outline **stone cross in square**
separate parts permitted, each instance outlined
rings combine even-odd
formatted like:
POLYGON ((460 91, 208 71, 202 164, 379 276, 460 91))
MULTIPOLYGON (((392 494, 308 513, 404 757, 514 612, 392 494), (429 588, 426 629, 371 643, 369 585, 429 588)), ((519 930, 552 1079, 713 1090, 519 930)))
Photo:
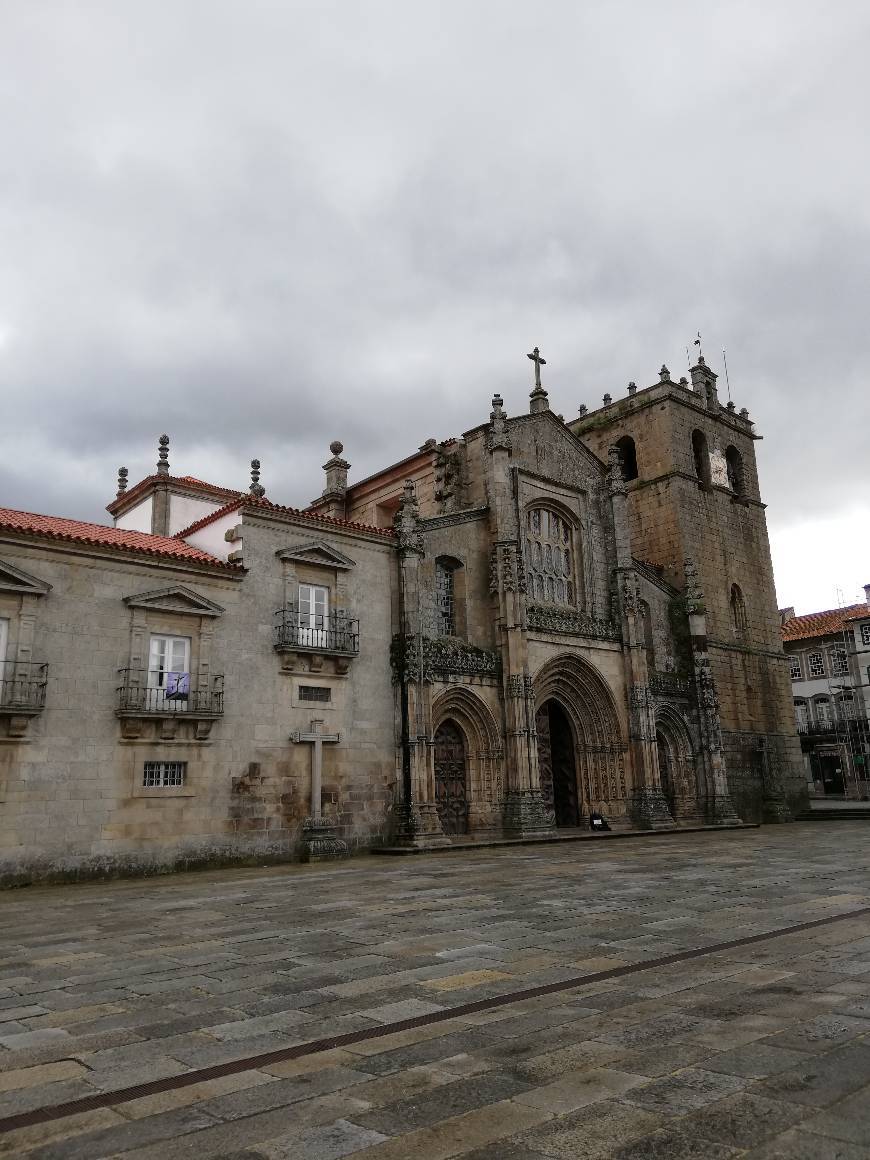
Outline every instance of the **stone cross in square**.
POLYGON ((310 732, 293 731, 290 736, 290 740, 294 743, 300 743, 307 742, 312 744, 311 781, 311 793, 310 816, 318 820, 321 816, 322 776, 322 761, 323 751, 322 747, 324 743, 338 743, 340 739, 340 733, 329 734, 322 731, 323 719, 312 718, 310 732))
POLYGON ((536 346, 533 351, 526 356, 535 363, 535 385, 536 389, 542 388, 540 366, 546 365, 546 361, 541 355, 538 347, 536 346))

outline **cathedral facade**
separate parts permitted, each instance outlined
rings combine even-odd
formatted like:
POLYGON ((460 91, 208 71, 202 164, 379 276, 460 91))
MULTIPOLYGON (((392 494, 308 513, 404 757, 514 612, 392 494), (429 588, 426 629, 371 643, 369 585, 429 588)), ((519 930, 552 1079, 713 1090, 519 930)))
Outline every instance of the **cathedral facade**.
POLYGON ((535 350, 536 383, 526 413, 510 416, 496 394, 488 421, 444 443, 429 439, 416 453, 365 480, 350 484, 341 443, 332 443, 322 494, 304 510, 280 505, 265 495, 256 461, 245 493, 170 473, 167 437, 161 437, 156 473, 131 487, 122 468, 109 526, 0 509, 0 879, 5 883, 297 858, 327 858, 370 847, 415 849, 509 837, 542 839, 587 826, 596 813, 615 831, 788 820, 806 796, 754 457, 755 430, 746 412, 719 402, 715 375, 702 360, 678 383, 663 366, 657 382, 568 422, 551 412, 535 350))

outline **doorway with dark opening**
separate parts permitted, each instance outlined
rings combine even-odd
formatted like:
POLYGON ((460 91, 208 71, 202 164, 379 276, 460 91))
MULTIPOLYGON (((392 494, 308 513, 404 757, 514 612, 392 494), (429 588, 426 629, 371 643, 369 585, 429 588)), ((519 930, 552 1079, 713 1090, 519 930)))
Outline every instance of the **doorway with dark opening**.
POLYGON ((541 793, 545 809, 552 810, 558 827, 576 827, 581 823, 577 788, 576 761, 573 734, 566 713, 557 700, 549 699, 538 710, 536 716, 541 793))

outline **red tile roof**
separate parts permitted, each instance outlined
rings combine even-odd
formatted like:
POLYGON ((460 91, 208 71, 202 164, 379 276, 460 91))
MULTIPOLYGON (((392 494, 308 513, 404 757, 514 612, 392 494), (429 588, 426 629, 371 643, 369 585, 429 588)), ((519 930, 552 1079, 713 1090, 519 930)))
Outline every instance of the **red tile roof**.
POLYGON ((6 531, 54 540, 111 548, 118 550, 222 568, 238 572, 242 570, 236 565, 232 565, 176 539, 132 530, 111 527, 70 519, 0 508, 0 532, 6 531))
POLYGON ((870 618, 870 605, 864 603, 790 618, 782 626, 782 634, 784 642, 815 638, 842 632, 846 621, 863 618, 870 618))
POLYGON ((150 485, 160 482, 180 485, 184 488, 201 491, 215 498, 231 499, 237 498, 244 493, 237 489, 228 489, 187 475, 179 477, 168 475, 153 474, 144 478, 107 505, 106 510, 113 514, 119 509, 128 505, 131 499, 136 499, 147 491, 150 485))
POLYGON ((276 504, 263 497, 258 497, 243 493, 240 497, 203 517, 176 534, 176 538, 184 538, 215 522, 231 511, 243 508, 259 508, 301 519, 317 524, 374 534, 391 539, 395 534, 392 528, 381 528, 325 515, 314 512, 276 504))

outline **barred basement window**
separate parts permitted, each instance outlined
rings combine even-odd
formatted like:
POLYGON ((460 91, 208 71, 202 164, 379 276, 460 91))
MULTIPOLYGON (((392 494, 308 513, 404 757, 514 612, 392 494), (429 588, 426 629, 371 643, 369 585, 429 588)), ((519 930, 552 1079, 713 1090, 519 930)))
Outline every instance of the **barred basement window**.
POLYGON ((146 761, 144 766, 142 787, 156 788, 179 787, 184 785, 186 777, 187 762, 157 761, 146 761))
POLYGON ((299 688, 299 697, 301 701, 316 702, 326 703, 331 701, 331 689, 327 687, 301 685, 299 688))

